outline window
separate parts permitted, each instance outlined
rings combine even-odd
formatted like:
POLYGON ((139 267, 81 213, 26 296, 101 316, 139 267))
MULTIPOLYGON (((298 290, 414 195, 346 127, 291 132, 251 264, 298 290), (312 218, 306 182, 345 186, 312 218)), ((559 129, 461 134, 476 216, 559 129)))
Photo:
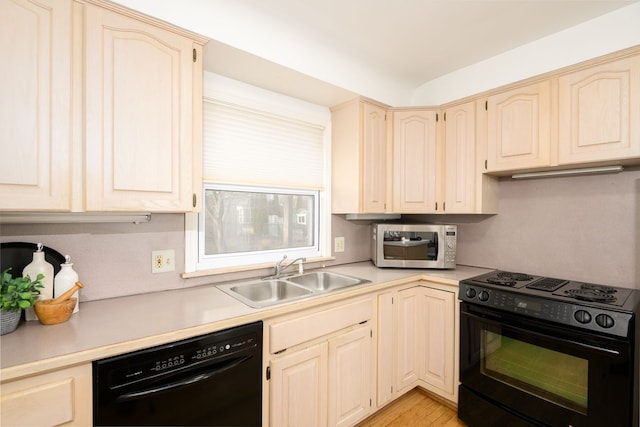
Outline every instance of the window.
POLYGON ((254 264, 262 262, 273 252, 280 257, 284 250, 292 258, 303 257, 316 257, 320 255, 318 232, 319 191, 314 191, 205 184, 205 203, 200 219, 202 258, 212 264, 221 266, 243 264, 254 264))
POLYGON ((330 172, 329 158, 330 116, 328 109, 205 72, 203 115, 203 178, 203 206, 197 220, 197 239, 187 237, 187 245, 196 245, 197 249, 187 250, 187 271, 258 265, 278 261, 282 256, 315 258, 328 254, 327 242, 330 235, 330 208, 327 204, 330 172), (188 253, 197 254, 195 262, 190 262, 188 253))

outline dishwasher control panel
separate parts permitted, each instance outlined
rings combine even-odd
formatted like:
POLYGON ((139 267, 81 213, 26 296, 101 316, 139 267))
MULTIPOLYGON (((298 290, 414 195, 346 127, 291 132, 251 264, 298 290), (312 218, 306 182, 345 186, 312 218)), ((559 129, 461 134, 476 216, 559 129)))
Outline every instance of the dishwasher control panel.
POLYGON ((238 335, 228 337, 215 335, 202 336, 185 340, 168 345, 164 345, 126 354, 103 360, 103 363, 114 362, 114 367, 111 371, 109 376, 109 388, 114 389, 147 379, 189 368, 197 368, 197 365, 205 365, 232 358, 235 354, 240 358, 242 353, 259 346, 259 334, 253 333, 238 335))

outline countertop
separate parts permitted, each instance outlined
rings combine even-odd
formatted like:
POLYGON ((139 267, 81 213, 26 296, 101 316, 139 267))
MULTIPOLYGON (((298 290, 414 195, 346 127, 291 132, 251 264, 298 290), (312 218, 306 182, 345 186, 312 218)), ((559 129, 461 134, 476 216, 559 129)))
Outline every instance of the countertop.
POLYGON ((174 341, 288 313, 322 304, 381 290, 385 288, 421 279, 457 286, 460 280, 482 274, 491 270, 476 267, 460 266, 452 270, 438 270, 377 268, 370 261, 329 267, 324 270, 363 278, 372 282, 320 296, 261 309, 252 308, 221 291, 213 284, 183 289, 93 301, 81 303, 79 312, 73 315, 69 321, 55 325, 43 325, 36 321, 21 323, 16 331, 0 337, 0 380, 4 381, 61 368, 174 341))

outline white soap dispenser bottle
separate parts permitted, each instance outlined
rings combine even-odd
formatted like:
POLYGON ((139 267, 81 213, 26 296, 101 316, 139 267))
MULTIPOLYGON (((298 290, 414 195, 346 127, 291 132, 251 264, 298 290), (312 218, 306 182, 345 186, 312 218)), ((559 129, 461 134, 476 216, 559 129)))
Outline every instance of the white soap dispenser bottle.
MULTIPOLYGON (((40 281, 43 286, 40 290, 40 300, 53 298, 53 292, 54 270, 53 266, 45 260, 45 254, 42 243, 38 243, 36 252, 33 253, 33 261, 23 268, 22 276, 24 277, 29 276, 31 280, 36 280, 38 274, 42 274, 45 277, 40 281)), ((33 308, 33 306, 25 310, 26 321, 37 320, 37 317, 33 308)))
MULTIPOLYGON (((65 263, 61 264, 61 268, 54 280, 54 297, 57 297, 61 295, 69 289, 72 288, 79 279, 77 272, 72 268, 73 264, 70 261, 70 256, 65 254, 65 263)), ((77 313, 79 310, 79 289, 71 296, 78 299, 78 300, 72 313, 77 313)))

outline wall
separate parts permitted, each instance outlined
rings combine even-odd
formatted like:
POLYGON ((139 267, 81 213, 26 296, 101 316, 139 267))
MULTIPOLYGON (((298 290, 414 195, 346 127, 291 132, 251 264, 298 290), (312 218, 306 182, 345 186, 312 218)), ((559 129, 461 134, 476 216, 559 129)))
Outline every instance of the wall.
MULTIPOLYGON (((96 300, 121 296, 189 287, 240 279, 263 276, 272 273, 272 269, 254 270, 231 274, 184 279, 180 275, 184 270, 184 214, 153 214, 150 223, 135 224, 5 224, 0 227, 0 242, 40 242, 70 257, 85 287, 81 292, 81 301, 96 300), (151 274, 151 251, 175 248, 175 272, 151 274)), ((360 224, 347 221, 343 217, 334 215, 332 219, 332 235, 345 237, 345 252, 336 254, 335 261, 307 265, 307 268, 361 261, 369 258, 368 237, 368 223, 360 224)))
POLYGON ((480 62, 456 71, 421 85, 414 91, 412 105, 439 105, 542 74, 616 51, 640 44, 640 2, 604 15, 600 17, 480 62))
POLYGON ((458 223, 458 264, 488 267, 554 277, 566 278, 640 289, 640 168, 636 167, 615 175, 606 175, 523 180, 502 179, 499 183, 499 209, 497 215, 481 215, 411 216, 422 221, 458 223))
MULTIPOLYGON (((502 179, 499 184, 499 211, 497 215, 448 215, 444 216, 414 215, 404 218, 429 222, 451 222, 459 225, 458 262, 462 264, 526 272, 640 289, 640 167, 613 175, 555 178, 521 181, 502 179)), ((186 279, 180 277, 184 264, 184 214, 157 214, 147 224, 29 224, 1 225, 0 241, 41 242, 71 256, 81 281, 85 284, 81 297, 83 301, 195 286, 269 274, 271 270, 255 270, 242 273, 186 279), (151 250, 176 249, 176 272, 151 274, 151 250)), ((369 221, 346 221, 342 215, 332 215, 332 237, 345 236, 345 252, 334 254, 337 260, 322 264, 330 265, 369 260, 369 221)))

